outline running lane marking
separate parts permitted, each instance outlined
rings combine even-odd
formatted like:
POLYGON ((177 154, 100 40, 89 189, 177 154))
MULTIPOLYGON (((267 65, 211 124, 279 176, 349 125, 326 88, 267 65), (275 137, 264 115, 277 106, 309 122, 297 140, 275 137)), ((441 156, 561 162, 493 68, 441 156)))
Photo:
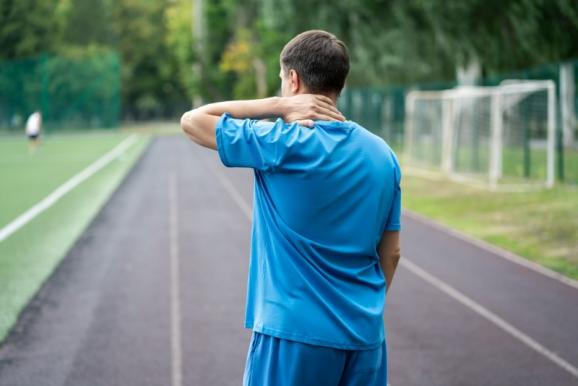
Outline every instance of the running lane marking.
POLYGON ((50 194, 5 226, 0 229, 0 242, 6 239, 40 214, 52 206, 57 202, 66 194, 75 188, 128 150, 136 142, 138 138, 136 134, 132 134, 111 150, 60 186, 50 194))
MULTIPOLYGON (((492 312, 443 281, 424 270, 414 263, 403 257, 399 263, 416 275, 475 312, 495 325, 507 333, 520 341, 569 373, 578 379, 578 369, 567 361, 563 359, 554 352, 539 343, 492 312)), ((251 219, 250 212, 247 212, 248 204, 230 180, 217 168, 210 165, 210 168, 222 183, 225 189, 237 204, 250 222, 251 219)))
POLYGON ((574 366, 524 333, 481 305, 438 278, 432 275, 418 266, 406 258, 402 258, 399 263, 413 273, 452 298, 494 324, 504 331, 520 341, 574 376, 578 378, 578 369, 574 366))
POLYGON ((169 239, 170 261, 170 284, 171 328, 171 386, 182 386, 182 358, 181 335, 181 319, 179 269, 178 224, 178 210, 177 181, 175 172, 171 172, 169 179, 169 239))
POLYGON ((182 386, 182 362, 181 333, 180 324, 181 320, 179 269, 178 224, 178 210, 177 181, 175 172, 171 172, 169 179, 169 239, 170 261, 170 291, 171 313, 171 386, 182 386))
POLYGON ((450 228, 443 224, 439 223, 420 214, 404 209, 403 214, 413 220, 435 229, 441 232, 466 242, 491 253, 496 256, 522 266, 528 269, 546 276, 557 281, 572 287, 578 289, 578 281, 565 276, 548 268, 542 266, 529 260, 523 258, 513 253, 461 232, 454 229, 450 228))

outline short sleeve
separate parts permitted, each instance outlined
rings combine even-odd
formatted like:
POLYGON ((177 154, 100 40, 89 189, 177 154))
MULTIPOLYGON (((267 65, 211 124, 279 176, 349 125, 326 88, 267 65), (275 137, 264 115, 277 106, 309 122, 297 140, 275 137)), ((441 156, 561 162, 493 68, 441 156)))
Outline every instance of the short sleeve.
POLYGON ((216 140, 219 157, 224 165, 230 167, 245 167, 265 171, 274 170, 282 161, 287 151, 288 145, 284 122, 280 118, 275 122, 269 122, 250 119, 234 119, 227 112, 219 118, 216 128, 216 140))
POLYGON ((400 185, 401 181, 401 171, 397 162, 395 159, 394 173, 395 177, 395 186, 390 210, 385 226, 384 231, 399 231, 401 228, 401 189, 400 185))

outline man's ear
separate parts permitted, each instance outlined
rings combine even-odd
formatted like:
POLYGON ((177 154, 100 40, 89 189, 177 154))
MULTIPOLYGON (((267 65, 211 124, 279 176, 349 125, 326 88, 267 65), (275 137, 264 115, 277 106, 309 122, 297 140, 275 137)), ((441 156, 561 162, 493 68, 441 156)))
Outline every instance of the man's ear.
POLYGON ((296 94, 298 93, 301 88, 300 85, 300 78, 297 72, 293 69, 292 68, 289 72, 290 84, 291 93, 295 95, 296 94))

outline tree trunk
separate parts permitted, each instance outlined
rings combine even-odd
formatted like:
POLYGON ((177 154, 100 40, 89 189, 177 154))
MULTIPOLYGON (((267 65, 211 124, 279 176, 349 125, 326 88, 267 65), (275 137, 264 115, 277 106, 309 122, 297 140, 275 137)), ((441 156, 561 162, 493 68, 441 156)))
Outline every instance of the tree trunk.
POLYGON ((253 61, 253 66, 255 71, 256 89, 258 98, 265 98, 267 95, 267 91, 266 66, 261 58, 255 58, 253 61))

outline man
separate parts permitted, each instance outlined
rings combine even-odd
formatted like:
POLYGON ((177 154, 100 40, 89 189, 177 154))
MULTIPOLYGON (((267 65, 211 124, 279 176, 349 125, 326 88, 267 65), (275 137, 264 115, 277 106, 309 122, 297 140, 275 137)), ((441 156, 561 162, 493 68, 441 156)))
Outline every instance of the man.
POLYGON ((223 164, 230 167, 248 167, 254 169, 255 182, 251 256, 249 272, 245 326, 253 330, 244 376, 244 385, 305 386, 311 385, 384 386, 387 382, 387 360, 383 318, 386 288, 390 286, 399 257, 400 199, 400 169, 394 153, 384 141, 352 121, 345 121, 334 105, 350 70, 346 46, 329 32, 314 30, 297 35, 284 48, 280 56, 282 97, 248 101, 235 101, 210 104, 185 113, 181 120, 182 128, 191 139, 201 145, 217 150, 223 164), (266 117, 280 117, 274 123, 255 120, 266 117))
POLYGON ((27 119, 25 131, 27 136, 29 140, 29 153, 31 154, 35 153, 40 143, 40 137, 42 121, 41 113, 39 111, 35 111, 27 119))

